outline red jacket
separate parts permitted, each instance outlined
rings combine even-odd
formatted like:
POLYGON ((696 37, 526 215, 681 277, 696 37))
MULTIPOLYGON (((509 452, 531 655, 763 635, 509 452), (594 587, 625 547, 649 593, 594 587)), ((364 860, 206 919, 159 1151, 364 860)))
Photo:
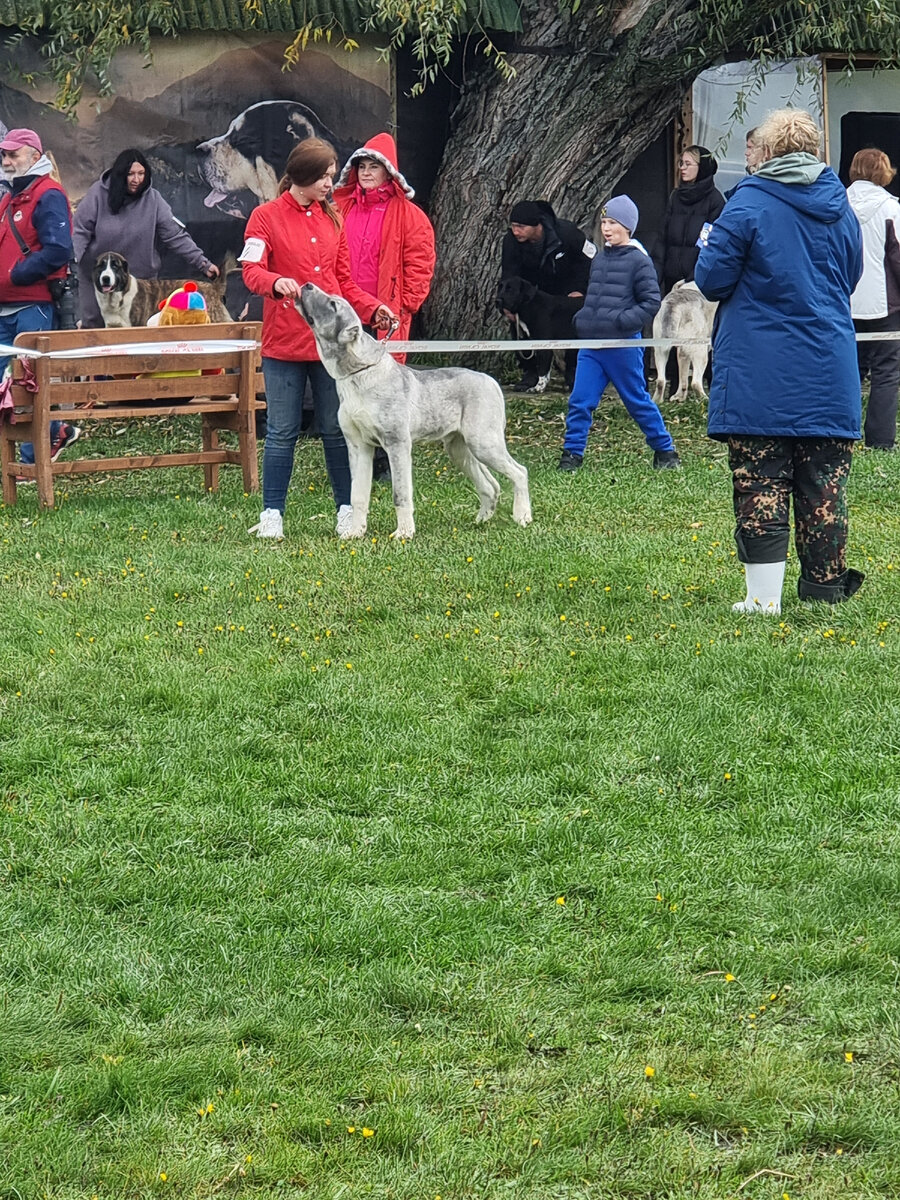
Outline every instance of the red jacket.
POLYGON ((43 247, 33 224, 34 211, 42 196, 48 191, 55 190, 65 195, 60 185, 47 175, 40 175, 13 197, 8 193, 0 199, 0 295, 3 303, 47 303, 52 300, 47 280, 64 278, 67 271, 67 264, 46 276, 25 285, 14 284, 10 278, 12 270, 23 260, 23 253, 13 231, 13 227, 32 253, 38 251, 43 247))
POLYGON ((292 277, 300 283, 312 282, 328 293, 341 295, 350 303, 364 322, 369 323, 380 302, 358 287, 351 278, 349 254, 343 229, 337 227, 320 204, 302 207, 288 191, 255 209, 247 222, 244 249, 241 257, 244 281, 250 290, 264 297, 262 344, 262 356, 288 361, 317 361, 318 355, 312 331, 297 311, 293 300, 273 293, 277 278, 292 277))
POLYGON ((334 193, 335 202, 345 215, 357 204, 356 193, 358 175, 356 160, 370 157, 385 166, 396 185, 396 193, 388 204, 382 228, 379 260, 378 293, 401 320, 395 337, 398 341, 408 339, 412 315, 420 309, 429 292, 436 262, 434 231, 428 217, 411 199, 414 192, 398 169, 394 139, 388 134, 379 134, 354 153, 343 170, 334 193))

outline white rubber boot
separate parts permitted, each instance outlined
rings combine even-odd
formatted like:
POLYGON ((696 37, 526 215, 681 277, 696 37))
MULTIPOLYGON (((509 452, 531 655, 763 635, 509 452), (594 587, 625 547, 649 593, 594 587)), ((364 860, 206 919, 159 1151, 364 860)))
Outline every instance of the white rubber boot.
POLYGON ((769 615, 779 615, 781 611, 781 599, 786 563, 782 561, 777 563, 745 563, 747 594, 745 600, 732 606, 732 611, 738 613, 763 613, 769 615))

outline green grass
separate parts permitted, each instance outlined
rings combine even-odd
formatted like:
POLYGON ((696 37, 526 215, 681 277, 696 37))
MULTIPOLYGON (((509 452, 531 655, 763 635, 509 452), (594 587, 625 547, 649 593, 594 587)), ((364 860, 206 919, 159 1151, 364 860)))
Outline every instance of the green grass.
MULTIPOLYGON (((218 495, 203 495, 200 472, 146 472, 69 482, 54 512, 38 512, 33 489, 0 513, 0 797, 2 813, 0 982, 0 1199, 78 1200, 175 1196, 458 1198, 738 1197, 742 1200, 894 1196, 900 1191, 898 819, 900 457, 859 453, 851 475, 851 564, 868 573, 862 592, 841 608, 799 605, 791 560, 781 621, 732 615, 743 581, 733 550, 729 476, 722 447, 705 439, 699 405, 666 406, 686 470, 657 473, 619 403, 606 402, 579 475, 556 473, 565 399, 557 395, 511 401, 510 448, 529 467, 536 523, 524 532, 511 522, 508 485, 495 521, 475 527, 476 497, 435 448, 416 452, 417 538, 395 546, 389 490, 377 485, 368 541, 338 543, 318 444, 301 444, 282 546, 247 537, 260 506, 229 470, 218 495)), ((92 429, 95 448, 170 448, 197 440, 190 427, 148 423, 92 429)))

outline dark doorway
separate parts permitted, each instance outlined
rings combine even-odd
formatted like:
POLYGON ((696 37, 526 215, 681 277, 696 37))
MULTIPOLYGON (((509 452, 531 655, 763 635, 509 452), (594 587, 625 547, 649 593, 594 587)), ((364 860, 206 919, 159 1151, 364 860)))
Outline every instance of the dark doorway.
MULTIPOLYGON (((841 118, 841 147, 839 175, 845 186, 849 185, 849 169, 854 155, 861 149, 876 148, 882 150, 896 168, 900 163, 900 113, 876 112, 849 112, 841 118)), ((886 190, 900 197, 900 177, 896 177, 886 190)))

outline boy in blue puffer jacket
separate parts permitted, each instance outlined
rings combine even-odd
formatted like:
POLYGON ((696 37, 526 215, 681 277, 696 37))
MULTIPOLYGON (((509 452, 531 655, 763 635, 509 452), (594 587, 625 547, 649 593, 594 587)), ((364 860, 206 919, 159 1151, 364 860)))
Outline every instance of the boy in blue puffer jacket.
MULTIPOLYGON (((661 301, 655 269, 643 246, 632 237, 639 218, 638 208, 627 195, 614 196, 601 211, 601 230, 606 247, 592 262, 584 307, 573 317, 577 333, 582 338, 633 338, 639 343, 642 328, 658 311, 661 301)), ((593 414, 608 383, 614 384, 630 416, 636 421, 654 453, 653 466, 657 469, 680 468, 680 460, 661 414, 645 386, 642 348, 638 343, 632 348, 579 350, 574 385, 569 401, 564 449, 557 469, 570 472, 581 468, 593 414)))

